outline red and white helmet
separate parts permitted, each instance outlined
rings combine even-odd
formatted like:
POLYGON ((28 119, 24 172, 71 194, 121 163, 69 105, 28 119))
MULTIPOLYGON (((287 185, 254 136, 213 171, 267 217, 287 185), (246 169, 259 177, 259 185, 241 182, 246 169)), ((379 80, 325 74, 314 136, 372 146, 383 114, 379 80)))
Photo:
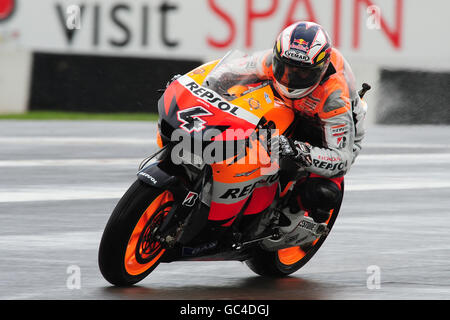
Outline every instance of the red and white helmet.
POLYGON ((274 52, 272 62, 272 68, 274 76, 274 86, 281 95, 289 99, 298 99, 304 97, 312 92, 319 84, 327 70, 330 61, 332 46, 330 39, 326 31, 319 25, 315 23, 302 21, 289 26, 282 31, 277 38, 274 48, 274 52))

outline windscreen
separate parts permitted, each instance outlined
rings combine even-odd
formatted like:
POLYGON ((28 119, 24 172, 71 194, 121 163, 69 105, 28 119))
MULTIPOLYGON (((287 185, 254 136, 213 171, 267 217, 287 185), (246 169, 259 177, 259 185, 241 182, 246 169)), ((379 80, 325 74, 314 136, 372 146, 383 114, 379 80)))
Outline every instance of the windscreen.
POLYGON ((262 85, 267 85, 267 82, 263 82, 254 74, 245 73, 247 63, 249 63, 248 55, 238 50, 234 50, 227 53, 205 79, 202 85, 216 92, 226 100, 231 101, 258 88, 262 85))

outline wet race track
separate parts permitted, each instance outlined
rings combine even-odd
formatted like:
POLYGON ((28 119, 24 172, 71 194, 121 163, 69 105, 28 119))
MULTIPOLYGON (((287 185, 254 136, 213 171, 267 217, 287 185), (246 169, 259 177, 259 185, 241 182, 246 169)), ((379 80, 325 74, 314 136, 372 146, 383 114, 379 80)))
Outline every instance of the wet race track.
POLYGON ((283 279, 263 279, 239 262, 181 262, 162 264, 137 286, 129 288, 114 288, 102 278, 97 263, 98 245, 105 225, 117 201, 135 179, 135 174, 141 159, 156 150, 155 138, 156 127, 155 123, 125 122, 1 121, 0 129, 0 299, 199 299, 450 299, 450 151, 450 127, 446 126, 377 126, 369 127, 363 151, 346 178, 346 192, 340 214, 328 239, 308 264, 291 276, 283 279), (72 274, 79 274, 80 287, 73 287, 72 274))

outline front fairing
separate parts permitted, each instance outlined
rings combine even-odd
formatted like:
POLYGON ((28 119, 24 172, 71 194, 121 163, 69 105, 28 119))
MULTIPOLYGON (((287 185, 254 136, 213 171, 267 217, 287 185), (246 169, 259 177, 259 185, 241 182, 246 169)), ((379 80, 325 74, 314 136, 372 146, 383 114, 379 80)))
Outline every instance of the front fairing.
POLYGON ((191 145, 184 145, 183 150, 189 150, 190 159, 198 159, 197 163, 202 163, 201 157, 209 154, 212 142, 222 142, 223 150, 215 149, 211 152, 215 155, 207 160, 207 164, 216 164, 222 160, 238 161, 253 161, 254 165, 242 171, 239 167, 233 174, 239 175, 243 172, 253 172, 255 168, 269 165, 271 161, 267 143, 260 139, 262 129, 275 129, 287 127, 292 121, 293 115, 291 109, 275 106, 275 99, 269 82, 261 81, 255 82, 255 77, 238 75, 233 79, 237 81, 225 90, 212 90, 220 86, 220 80, 224 76, 229 77, 230 70, 235 70, 244 60, 243 55, 231 53, 221 60, 205 64, 180 77, 171 83, 160 100, 158 105, 160 118, 159 123, 160 136, 165 144, 174 141, 189 141, 191 145))
MULTIPOLYGON (((171 159, 173 164, 181 164, 188 174, 189 180, 194 181, 197 172, 210 167, 212 175, 211 181, 204 181, 211 186, 207 199, 201 198, 203 202, 212 208, 210 212, 217 215, 208 217, 216 221, 223 220, 221 214, 226 211, 227 219, 232 217, 248 199, 253 192, 259 192, 269 205, 274 198, 277 189, 278 153, 272 158, 267 132, 277 128, 278 123, 288 123, 292 121, 292 110, 275 105, 275 99, 269 82, 255 81, 254 77, 246 77, 236 73, 236 77, 231 76, 234 81, 226 88, 222 87, 224 77, 230 77, 230 71, 243 62, 242 57, 231 55, 221 60, 205 64, 178 78, 169 85, 159 102, 160 126, 160 134, 163 141, 171 144, 171 159), (216 150, 210 145, 220 145, 216 150), (266 135, 260 133, 265 131, 266 135)), ((256 213, 265 202, 259 200, 257 205, 248 206, 256 213)))
MULTIPOLYGON (((237 76, 232 86, 224 92, 219 84, 226 72, 229 77, 229 70, 235 69, 241 62, 243 55, 236 51, 229 54, 221 60, 208 63, 195 69, 171 83, 160 100, 158 106, 160 118, 161 134, 169 140, 174 130, 179 129, 191 135, 213 128, 223 132, 228 129, 237 130, 244 130, 249 135, 257 126, 264 114, 273 107, 274 99, 272 91, 268 82, 254 82, 250 76, 237 76)), ((217 139, 226 139, 221 136, 217 139)))

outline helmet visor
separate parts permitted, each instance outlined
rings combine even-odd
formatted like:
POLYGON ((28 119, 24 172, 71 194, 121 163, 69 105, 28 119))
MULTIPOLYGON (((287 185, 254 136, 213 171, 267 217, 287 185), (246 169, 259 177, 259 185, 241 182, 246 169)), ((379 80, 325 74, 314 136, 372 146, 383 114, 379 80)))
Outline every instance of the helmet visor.
POLYGON ((284 62, 274 54, 273 63, 273 73, 276 80, 283 85, 291 89, 302 89, 310 87, 318 83, 323 73, 326 64, 323 62, 316 66, 310 67, 305 67, 295 66, 284 62))

